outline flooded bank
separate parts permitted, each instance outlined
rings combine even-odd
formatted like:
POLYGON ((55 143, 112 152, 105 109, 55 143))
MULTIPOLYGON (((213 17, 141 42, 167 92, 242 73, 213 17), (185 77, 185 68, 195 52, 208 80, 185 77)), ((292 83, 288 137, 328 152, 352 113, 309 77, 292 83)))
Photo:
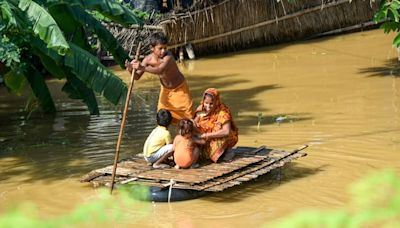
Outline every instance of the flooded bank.
MULTIPOLYGON (((221 91, 221 99, 232 109, 240 134, 238 146, 255 146, 265 145, 272 148, 291 150, 308 143, 307 156, 294 162, 282 169, 280 173, 268 175, 250 183, 216 194, 195 200, 170 204, 160 203, 143 203, 144 207, 150 208, 144 218, 133 223, 143 226, 189 227, 210 226, 228 227, 259 226, 274 219, 284 217, 295 211, 310 208, 324 209, 340 207, 348 202, 347 186, 372 171, 385 168, 393 168, 399 171, 400 147, 400 66, 397 62, 397 52, 391 45, 393 35, 385 35, 381 29, 282 45, 210 57, 184 63, 181 68, 189 83, 196 105, 206 87, 215 87, 221 91)), ((23 112, 25 102, 20 98, 8 95, 4 88, 0 88, 0 213, 22 201, 30 201, 36 204, 40 215, 45 218, 67 213, 82 202, 89 201, 97 191, 88 186, 78 182, 80 176, 89 171, 112 163, 116 144, 121 116, 121 107, 113 107, 104 100, 100 100, 101 116, 90 116, 84 105, 70 100, 58 92, 61 86, 59 82, 51 81, 51 88, 55 95, 59 112, 55 117, 44 117, 34 114, 27 121, 23 112)), ((132 106, 129 115, 121 150, 122 158, 141 151, 145 139, 153 127, 159 84, 156 77, 147 75, 135 84, 132 106)), ((129 74, 116 68, 112 69, 125 80, 129 82, 129 74)))

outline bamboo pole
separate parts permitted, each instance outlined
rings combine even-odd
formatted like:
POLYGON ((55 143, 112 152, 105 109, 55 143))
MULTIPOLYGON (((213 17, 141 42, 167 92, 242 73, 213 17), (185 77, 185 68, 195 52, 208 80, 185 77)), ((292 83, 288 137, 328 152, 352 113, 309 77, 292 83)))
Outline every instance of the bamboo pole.
MULTIPOLYGON (((141 25, 133 24, 135 25, 131 25, 127 28, 132 29, 140 29, 157 30, 163 30, 163 27, 159 25, 141 25)), ((121 28, 125 28, 126 27, 122 26, 119 24, 111 22, 105 24, 109 24, 107 25, 117 27, 121 28)))
MULTIPOLYGON (((134 69, 133 68, 131 75, 131 79, 126 98, 122 121, 121 123, 116 149, 114 161, 112 176, 110 184, 110 194, 112 194, 117 166, 117 165, 119 158, 119 152, 122 140, 122 137, 125 125, 128 109, 129 104, 133 86, 134 84, 134 78, 136 70, 134 69)), ((141 42, 139 42, 136 52, 135 60, 138 60, 140 55, 141 42)))

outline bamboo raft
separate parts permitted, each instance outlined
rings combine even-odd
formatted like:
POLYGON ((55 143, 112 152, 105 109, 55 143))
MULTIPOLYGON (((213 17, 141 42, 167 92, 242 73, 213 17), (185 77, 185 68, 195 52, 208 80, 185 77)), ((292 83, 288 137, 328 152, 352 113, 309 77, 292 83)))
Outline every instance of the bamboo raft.
MULTIPOLYGON (((290 151, 270 149, 263 146, 258 148, 250 147, 237 147, 232 149, 226 157, 231 157, 218 163, 210 163, 200 164, 200 168, 190 169, 174 169, 173 167, 165 169, 155 169, 148 165, 142 157, 137 155, 119 162, 116 172, 115 181, 115 185, 136 184, 157 187, 161 189, 166 188, 212 192, 219 192, 226 189, 257 178, 257 177, 267 173, 272 170, 276 169, 293 160, 307 155, 303 152, 300 152, 308 146, 306 146, 290 151)), ((89 172, 81 178, 81 182, 90 182, 94 187, 105 186, 110 184, 113 166, 112 165, 89 172)))

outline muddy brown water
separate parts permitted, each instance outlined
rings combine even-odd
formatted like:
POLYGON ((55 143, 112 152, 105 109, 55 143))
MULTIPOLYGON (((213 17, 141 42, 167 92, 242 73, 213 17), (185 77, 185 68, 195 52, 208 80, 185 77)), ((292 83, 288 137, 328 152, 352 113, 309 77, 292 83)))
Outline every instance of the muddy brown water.
MULTIPOLYGON (((308 156, 289 164, 279 171, 229 190, 198 199, 170 204, 145 202, 140 203, 140 209, 126 210, 128 214, 136 218, 127 223, 148 227, 256 227, 306 208, 327 209, 345 206, 349 202, 348 188, 355 181, 373 171, 388 168, 400 170, 400 73, 396 50, 390 45, 394 35, 385 35, 380 29, 293 43, 210 57, 186 62, 180 66, 188 81, 196 105, 206 87, 214 87, 220 90, 222 99, 231 109, 240 131, 239 146, 256 146, 265 145, 272 148, 291 150, 306 144, 308 156)), ((97 191, 88 185, 79 183, 79 177, 89 171, 112 163, 117 139, 121 115, 121 106, 115 107, 100 98, 102 116, 90 116, 83 104, 69 99, 58 91, 62 85, 59 81, 50 81, 51 87, 59 111, 55 117, 49 117, 34 113, 28 121, 23 110, 25 103, 23 98, 9 95, 4 88, 0 88, 0 214, 9 208, 27 201, 35 203, 40 217, 50 218, 71 212, 79 204, 95 199, 97 191)), ((154 76, 146 75, 135 85, 132 105, 130 110, 121 150, 121 158, 140 152, 146 137, 155 124, 154 118, 160 82, 154 76)), ((111 68, 127 82, 130 75, 117 68, 111 68)))

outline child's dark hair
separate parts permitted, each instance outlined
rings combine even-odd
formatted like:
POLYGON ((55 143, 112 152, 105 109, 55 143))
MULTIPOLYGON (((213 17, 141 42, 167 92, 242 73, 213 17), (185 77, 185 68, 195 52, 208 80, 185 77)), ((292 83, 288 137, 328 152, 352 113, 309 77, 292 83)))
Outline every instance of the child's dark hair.
POLYGON ((169 111, 165 109, 160 109, 157 113, 157 118, 156 116, 157 122, 157 124, 161 126, 168 127, 171 123, 172 119, 172 115, 171 115, 170 111, 169 111))
POLYGON ((168 39, 166 35, 165 34, 161 32, 156 32, 158 33, 153 33, 150 37, 150 45, 154 47, 155 46, 158 44, 161 44, 166 45, 168 43, 168 39))
POLYGON ((193 130, 193 125, 192 121, 191 121, 187 119, 183 119, 179 121, 178 126, 178 133, 183 136, 187 135, 191 135, 193 130))

